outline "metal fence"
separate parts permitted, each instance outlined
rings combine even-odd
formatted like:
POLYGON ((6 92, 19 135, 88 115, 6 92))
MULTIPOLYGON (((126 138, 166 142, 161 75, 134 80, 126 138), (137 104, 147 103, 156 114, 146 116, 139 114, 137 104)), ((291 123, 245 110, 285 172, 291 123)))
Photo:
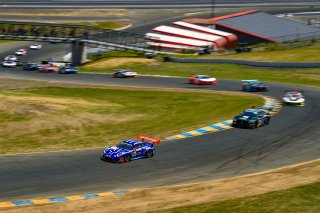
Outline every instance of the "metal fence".
POLYGON ((148 48, 145 42, 144 35, 137 34, 124 31, 119 31, 83 25, 60 24, 52 23, 46 23, 26 22, 4 21, 0 21, 0 33, 2 38, 16 38, 23 37, 56 38, 68 40, 73 39, 77 39, 92 40, 110 43, 114 43, 122 45, 131 46, 142 48, 148 48))
POLYGON ((232 64, 243 65, 261 67, 268 67, 287 68, 320 68, 320 62, 265 62, 251 61, 241 60, 221 59, 201 59, 183 58, 179 58, 165 57, 164 60, 169 62, 188 63, 201 63, 222 64, 232 64))

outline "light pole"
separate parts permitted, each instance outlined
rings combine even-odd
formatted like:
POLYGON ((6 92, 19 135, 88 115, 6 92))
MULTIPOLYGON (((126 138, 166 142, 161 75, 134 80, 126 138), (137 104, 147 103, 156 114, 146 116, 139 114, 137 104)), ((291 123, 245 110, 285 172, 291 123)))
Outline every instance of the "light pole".
POLYGON ((214 18, 215 16, 214 12, 215 6, 215 0, 211 0, 211 18, 214 18))

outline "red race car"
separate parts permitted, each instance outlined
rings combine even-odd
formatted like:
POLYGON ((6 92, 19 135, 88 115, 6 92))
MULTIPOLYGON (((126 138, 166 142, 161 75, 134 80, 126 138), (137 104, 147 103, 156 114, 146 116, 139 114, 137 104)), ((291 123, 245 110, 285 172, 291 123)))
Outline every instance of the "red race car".
POLYGON ((25 49, 20 49, 16 51, 15 54, 15 55, 19 56, 22 56, 27 55, 27 50, 25 49))
POLYGON ((59 72, 59 68, 55 66, 49 64, 45 64, 44 66, 43 64, 39 70, 41 72, 47 73, 52 72, 57 73, 59 72))
POLYGON ((190 84, 207 85, 215 85, 217 82, 216 78, 212 78, 207 75, 194 75, 189 78, 189 82, 190 84))

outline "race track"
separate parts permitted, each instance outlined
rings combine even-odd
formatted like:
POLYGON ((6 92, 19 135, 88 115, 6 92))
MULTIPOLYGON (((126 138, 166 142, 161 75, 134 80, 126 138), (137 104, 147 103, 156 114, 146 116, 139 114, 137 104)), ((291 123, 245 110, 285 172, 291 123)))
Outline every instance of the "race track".
MULTIPOLYGON (((132 188, 161 186, 241 175, 313 159, 320 157, 320 126, 318 120, 320 116, 320 90, 316 88, 270 83, 271 91, 263 94, 280 98, 286 90, 304 90, 306 98, 306 107, 284 107, 280 113, 271 119, 270 125, 254 130, 234 129, 187 139, 165 142, 157 146, 155 158, 133 161, 126 164, 115 164, 103 162, 99 158, 104 149, 94 149, 78 151, 0 156, 0 201, 86 193, 94 192, 123 190, 132 188)), ((119 85, 180 88, 239 91, 239 81, 227 81, 220 80, 217 86, 198 86, 186 84, 187 80, 183 78, 170 78, 140 77, 136 79, 113 79, 110 75, 88 74, 67 75, 51 74, 23 71, 19 69, 0 69, 0 76, 28 79, 108 85, 119 85)), ((63 44, 47 44, 42 51, 32 51, 25 60, 44 58, 59 50, 63 53, 63 44)), ((13 51, 8 51, 1 53, 1 57, 13 51)))

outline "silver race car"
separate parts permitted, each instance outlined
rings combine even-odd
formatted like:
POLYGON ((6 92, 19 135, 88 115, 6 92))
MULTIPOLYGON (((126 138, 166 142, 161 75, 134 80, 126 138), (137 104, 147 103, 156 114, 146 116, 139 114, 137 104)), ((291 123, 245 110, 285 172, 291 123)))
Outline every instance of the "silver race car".
POLYGON ((287 91, 285 95, 282 98, 283 104, 286 105, 300 106, 304 106, 305 104, 305 100, 304 96, 303 96, 301 91, 287 91))

